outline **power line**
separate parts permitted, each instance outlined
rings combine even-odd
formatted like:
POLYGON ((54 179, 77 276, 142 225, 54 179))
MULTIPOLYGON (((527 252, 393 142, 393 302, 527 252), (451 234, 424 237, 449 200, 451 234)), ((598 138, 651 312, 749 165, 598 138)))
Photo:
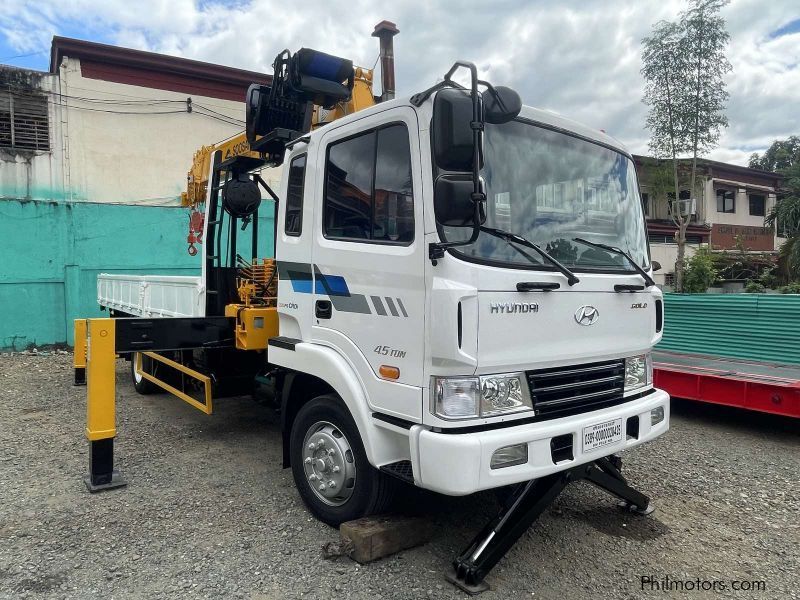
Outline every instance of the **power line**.
POLYGON ((47 50, 41 50, 35 52, 11 56, 0 58, 0 61, 5 61, 19 58, 23 58, 41 54, 48 52, 47 50))
MULTIPOLYGON (((147 101, 153 100, 152 99, 141 96, 120 93, 118 92, 114 92, 114 95, 127 98, 141 99, 147 101)), ((211 106, 222 109, 229 108, 225 106, 211 102, 207 99, 203 99, 205 103, 211 106)), ((84 88, 73 85, 68 86, 73 89, 91 92, 97 92, 98 90, 88 88, 84 88)), ((185 100, 176 100, 172 99, 168 100, 162 99, 158 99, 158 101, 181 102, 185 100)), ((108 92, 100 92, 103 93, 110 93, 108 92)))
MULTIPOLYGON (((48 101, 48 104, 68 109, 82 110, 94 112, 98 112, 112 114, 139 115, 150 115, 173 114, 188 114, 188 111, 184 110, 152 111, 122 111, 80 106, 62 104, 56 102, 48 101)), ((211 115, 203 115, 207 117, 211 115)))
POLYGON ((231 119, 240 123, 243 124, 246 122, 244 120, 229 116, 209 108, 205 106, 198 103, 192 102, 192 107, 198 107, 202 109, 210 112, 225 118, 231 119))
MULTIPOLYGON (((63 100, 69 100, 105 106, 140 107, 162 106, 172 104, 187 105, 187 100, 148 99, 138 100, 114 100, 74 96, 53 91, 44 91, 63 100)), ((190 102, 193 111, 203 115, 231 125, 241 126, 245 124, 244 120, 222 113, 199 103, 190 102)), ((183 112, 189 112, 188 110, 162 111, 153 112, 139 111, 105 110, 97 108, 82 107, 71 104, 52 103, 82 110, 92 110, 96 112, 105 112, 121 114, 167 114, 183 112)), ((7 86, 10 91, 22 92, 32 97, 39 96, 24 88, 7 86)))
POLYGON ((192 112, 196 112, 204 116, 232 125, 240 127, 244 126, 245 122, 237 120, 226 118, 221 117, 216 115, 192 109, 192 112))

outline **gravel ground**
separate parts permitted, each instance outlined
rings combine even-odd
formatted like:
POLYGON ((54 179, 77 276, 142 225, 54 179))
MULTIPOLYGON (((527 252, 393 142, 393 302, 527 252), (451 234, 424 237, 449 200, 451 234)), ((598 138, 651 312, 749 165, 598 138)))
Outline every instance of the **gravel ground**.
MULTIPOLYGON (((0 355, 0 598, 295 598, 465 598, 441 576, 449 561, 497 509, 492 493, 457 499, 421 493, 415 500, 434 521, 439 532, 431 543, 362 567, 346 558, 323 560, 321 545, 339 538, 337 531, 312 519, 295 492, 290 471, 281 469, 279 426, 263 408, 249 399, 219 400, 211 418, 167 395, 141 397, 134 392, 125 362, 118 363, 118 419, 117 464, 130 483, 125 489, 89 496, 81 479, 87 467, 84 388, 71 387, 71 355, 0 355)), ((690 592, 691 598, 799 598, 800 428, 796 422, 713 407, 674 402, 671 433, 624 456, 628 477, 655 500, 657 511, 644 519, 617 512, 612 499, 584 482, 570 487, 487 578, 493 589, 481 598, 637 598, 679 596, 640 588, 640 577, 719 581, 729 587, 732 580, 765 581, 766 591, 690 592)))

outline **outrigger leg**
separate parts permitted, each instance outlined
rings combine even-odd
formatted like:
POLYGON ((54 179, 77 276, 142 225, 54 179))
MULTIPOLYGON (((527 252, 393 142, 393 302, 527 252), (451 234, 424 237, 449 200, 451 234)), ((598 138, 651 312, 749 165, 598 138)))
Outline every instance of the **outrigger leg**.
POLYGON ((118 318, 83 319, 75 321, 75 384, 85 383, 87 387, 87 418, 86 435, 89 442, 89 474, 84 480, 90 493, 125 486, 126 482, 114 468, 114 439, 116 435, 115 414, 115 380, 116 358, 118 354, 145 353, 153 360, 157 360, 201 381, 204 385, 204 402, 197 401, 189 395, 147 373, 143 373, 144 377, 208 414, 212 413, 210 378, 179 363, 154 353, 158 351, 174 351, 198 348, 233 348, 235 343, 234 331, 235 319, 226 317, 199 317, 195 318, 118 318))
POLYGON ((474 595, 490 589, 483 579, 513 546, 529 527, 552 503, 569 483, 583 479, 588 480, 621 500, 620 505, 634 513, 644 515, 649 514, 654 510, 647 496, 630 487, 621 473, 621 458, 613 456, 522 484, 500 512, 453 561, 453 569, 445 575, 449 581, 469 594, 474 595))
POLYGON ((87 394, 87 427, 86 432, 89 443, 89 474, 85 479, 86 486, 91 493, 125 486, 127 483, 114 468, 114 439, 116 435, 115 418, 115 366, 116 360, 114 319, 103 319, 88 319, 86 329, 89 350, 86 354, 87 394))

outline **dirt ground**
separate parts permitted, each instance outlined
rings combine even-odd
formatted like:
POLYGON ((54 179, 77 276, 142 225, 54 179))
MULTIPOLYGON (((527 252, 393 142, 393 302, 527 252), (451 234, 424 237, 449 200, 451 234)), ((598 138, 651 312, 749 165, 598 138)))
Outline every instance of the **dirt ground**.
MULTIPOLYGON (((169 395, 138 396, 133 389, 124 360, 118 363, 118 410, 117 465, 130 484, 124 489, 89 496, 82 479, 87 469, 88 445, 85 439, 85 388, 72 387, 71 355, 0 355, 0 598, 377 598, 465 598, 442 575, 449 562, 498 508, 491 492, 460 499, 420 493, 417 503, 437 526, 433 542, 362 567, 346 558, 325 561, 320 550, 325 542, 337 540, 339 532, 312 519, 296 493, 290 471, 281 469, 280 427, 266 409, 248 399, 219 400, 210 418, 169 395)), ((545 599, 682 597, 699 598, 800 598, 800 426, 794 421, 675 401, 670 434, 624 456, 626 473, 634 485, 652 497, 658 510, 644 519, 618 512, 612 499, 586 483, 575 484, 535 523, 487 579, 492 587, 481 599, 528 597, 545 599)))

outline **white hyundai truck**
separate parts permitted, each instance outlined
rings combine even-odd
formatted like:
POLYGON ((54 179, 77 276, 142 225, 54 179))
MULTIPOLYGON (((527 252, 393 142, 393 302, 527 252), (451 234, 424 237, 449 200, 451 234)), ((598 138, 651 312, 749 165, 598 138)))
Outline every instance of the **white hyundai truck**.
MULTIPOLYGON (((249 96, 248 123, 251 146, 263 156, 259 163, 216 157, 209 174, 201 278, 99 277, 99 301, 116 316, 116 352, 132 356, 136 389, 151 392, 170 361, 218 382, 233 371, 269 388, 282 418, 285 466, 291 467, 301 497, 318 518, 333 525, 385 509, 399 481, 452 496, 513 485, 506 506, 455 561, 451 581, 472 592, 481 588, 486 574, 569 481, 586 478, 620 498, 628 509, 642 514, 652 510, 648 498, 626 484, 617 454, 659 437, 669 428, 669 396, 653 386, 651 348, 662 338, 663 298, 655 284, 633 157, 616 139, 549 112, 522 106, 515 92, 479 81, 473 65, 457 62, 441 83, 408 99, 385 101, 317 128, 276 126, 274 88, 256 89, 249 96), (259 246, 269 241, 257 212, 274 211, 274 263, 268 260, 262 281, 255 275, 259 246), (253 168, 284 163, 284 176, 273 202, 261 201, 258 186, 267 187, 253 168), (470 85, 462 88, 451 77, 462 66, 471 74, 470 85), (141 289, 173 285, 174 293, 145 294, 141 289)), ((286 79, 308 94, 297 103, 330 105, 338 90, 292 79, 291 67, 286 79)), ((341 74, 327 76, 328 83, 341 81, 341 74)))

